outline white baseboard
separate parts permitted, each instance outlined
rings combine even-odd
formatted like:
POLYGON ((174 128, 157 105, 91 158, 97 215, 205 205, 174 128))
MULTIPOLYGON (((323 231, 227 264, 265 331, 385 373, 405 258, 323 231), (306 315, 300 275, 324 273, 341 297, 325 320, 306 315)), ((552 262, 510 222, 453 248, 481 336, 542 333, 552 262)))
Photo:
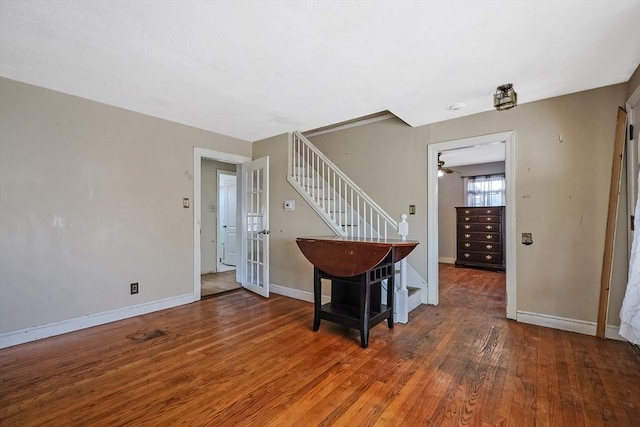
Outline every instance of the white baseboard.
POLYGON ((610 339, 627 342, 628 340, 620 335, 619 336, 619 332, 620 326, 611 325, 607 325, 605 332, 605 338, 610 339))
POLYGON ((0 348, 4 348, 42 339, 95 326, 149 313, 181 305, 190 303, 195 301, 193 294, 183 295, 123 308, 111 310, 100 313, 88 315, 66 320, 27 328, 15 331, 4 332, 0 334, 0 348))
POLYGON ((438 261, 439 263, 454 264, 456 260, 456 258, 448 257, 439 257, 438 261))
MULTIPOLYGON (((291 298, 300 300, 312 303, 314 302, 314 296, 312 292, 304 291, 296 289, 269 283, 270 291, 276 294, 291 298)), ((322 298, 322 305, 331 301, 330 296, 323 295, 322 298)))
POLYGON ((592 322, 555 316, 544 314, 521 311, 517 311, 517 315, 516 320, 519 322, 552 328, 594 336, 596 335, 596 323, 592 322))
MULTIPOLYGON (((519 322, 579 333, 592 336, 596 336, 597 325, 596 322, 592 322, 549 315, 522 311, 518 311, 516 320, 519 322)), ((622 341, 628 341, 619 334, 619 326, 611 325, 607 325, 605 332, 605 338, 622 341)))

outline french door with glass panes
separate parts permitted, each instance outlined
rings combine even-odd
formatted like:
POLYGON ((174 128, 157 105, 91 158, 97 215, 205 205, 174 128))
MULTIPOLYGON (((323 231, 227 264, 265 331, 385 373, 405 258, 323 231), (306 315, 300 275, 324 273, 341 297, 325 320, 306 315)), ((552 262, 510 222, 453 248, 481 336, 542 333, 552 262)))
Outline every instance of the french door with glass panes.
POLYGON ((243 215, 243 230, 242 247, 244 263, 244 271, 242 284, 245 288, 265 297, 269 297, 269 184, 269 158, 265 157, 242 165, 243 215))

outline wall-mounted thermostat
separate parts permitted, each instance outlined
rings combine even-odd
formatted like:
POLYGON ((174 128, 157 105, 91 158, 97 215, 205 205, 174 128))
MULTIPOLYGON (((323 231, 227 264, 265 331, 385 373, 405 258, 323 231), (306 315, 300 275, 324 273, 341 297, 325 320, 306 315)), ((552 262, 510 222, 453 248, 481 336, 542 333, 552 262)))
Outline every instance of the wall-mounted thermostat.
POLYGON ((295 200, 287 200, 285 201, 284 202, 284 210, 287 211, 294 211, 295 209, 295 200))

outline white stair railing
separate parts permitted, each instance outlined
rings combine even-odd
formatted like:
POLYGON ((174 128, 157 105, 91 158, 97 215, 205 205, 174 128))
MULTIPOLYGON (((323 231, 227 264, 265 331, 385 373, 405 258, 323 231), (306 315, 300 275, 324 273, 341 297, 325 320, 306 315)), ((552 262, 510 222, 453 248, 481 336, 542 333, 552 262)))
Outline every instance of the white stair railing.
POLYGON ((337 235, 348 237, 369 238, 388 238, 397 237, 398 223, 388 214, 320 151, 299 132, 294 132, 290 141, 290 147, 288 171, 288 178, 291 183, 303 190, 301 193, 309 203, 313 204, 318 212, 337 235))
MULTIPOLYGON (((403 214, 400 225, 335 165, 318 149, 299 132, 293 132, 289 144, 288 181, 316 211, 333 231, 339 236, 355 238, 378 238, 383 239, 400 237, 405 241, 408 233, 407 216, 403 214)), ((400 263, 400 277, 395 282, 395 320, 400 323, 408 323, 408 292, 406 283, 408 266, 405 259, 400 263)))

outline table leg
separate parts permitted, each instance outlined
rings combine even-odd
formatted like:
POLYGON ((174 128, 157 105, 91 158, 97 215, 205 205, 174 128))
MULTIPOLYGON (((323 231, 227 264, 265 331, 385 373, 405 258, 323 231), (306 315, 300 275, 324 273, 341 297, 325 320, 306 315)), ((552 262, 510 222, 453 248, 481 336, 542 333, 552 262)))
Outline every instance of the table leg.
POLYGON ((362 274, 361 281, 360 311, 361 348, 368 348, 369 329, 370 307, 370 287, 369 272, 362 274))
POLYGON ((318 268, 314 266, 314 315, 313 332, 318 331, 320 323, 321 299, 321 280, 318 268))

